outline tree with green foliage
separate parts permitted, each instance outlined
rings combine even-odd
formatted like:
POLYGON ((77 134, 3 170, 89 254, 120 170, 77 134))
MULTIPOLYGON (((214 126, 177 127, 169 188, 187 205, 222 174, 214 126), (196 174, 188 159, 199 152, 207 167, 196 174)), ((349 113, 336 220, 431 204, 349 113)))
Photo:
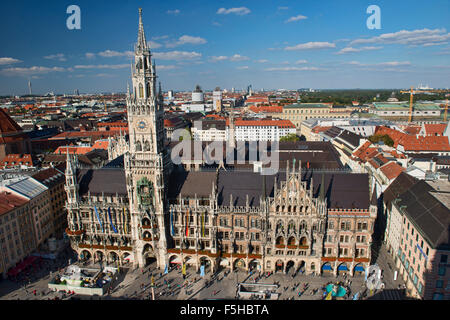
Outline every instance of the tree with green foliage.
POLYGON ((374 143, 378 143, 379 141, 383 141, 384 144, 391 147, 394 145, 394 141, 393 140, 390 136, 386 134, 382 135, 378 134, 374 134, 376 135, 373 135, 368 138, 370 142, 374 143))
POLYGON ((280 138, 280 142, 292 141, 293 142, 298 141, 301 139, 295 134, 290 134, 286 136, 280 138))

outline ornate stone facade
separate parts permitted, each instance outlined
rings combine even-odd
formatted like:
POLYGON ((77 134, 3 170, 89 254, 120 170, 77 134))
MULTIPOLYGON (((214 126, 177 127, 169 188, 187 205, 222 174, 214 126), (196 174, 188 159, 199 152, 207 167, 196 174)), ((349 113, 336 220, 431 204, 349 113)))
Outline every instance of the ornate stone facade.
POLYGON ((182 166, 174 166, 170 160, 170 150, 164 146, 163 108, 161 91, 156 92, 156 68, 151 59, 151 54, 146 41, 140 11, 138 41, 135 48, 135 60, 132 73, 133 89, 127 95, 127 111, 129 127, 129 146, 124 155, 124 168, 105 168, 97 170, 78 170, 75 159, 68 155, 66 178, 68 225, 67 233, 71 238, 73 247, 83 259, 92 258, 105 260, 109 263, 128 264, 142 267, 155 259, 159 269, 182 263, 199 271, 203 265, 206 272, 214 271, 221 267, 251 269, 262 271, 299 271, 308 273, 360 271, 366 269, 370 261, 370 246, 377 205, 369 202, 369 180, 367 174, 320 172, 302 168, 301 161, 287 160, 287 165, 276 174, 265 176, 255 172, 220 166, 207 170, 185 171, 182 166))

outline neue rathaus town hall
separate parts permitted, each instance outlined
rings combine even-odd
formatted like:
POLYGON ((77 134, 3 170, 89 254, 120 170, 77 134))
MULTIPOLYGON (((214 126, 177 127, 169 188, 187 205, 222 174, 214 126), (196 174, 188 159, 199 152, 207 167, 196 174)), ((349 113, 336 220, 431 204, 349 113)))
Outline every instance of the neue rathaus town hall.
POLYGON ((377 212, 376 196, 371 196, 369 175, 347 172, 340 162, 338 153, 329 142, 292 142, 280 143, 277 158, 279 170, 272 175, 264 175, 254 170, 251 162, 246 160, 244 164, 219 164, 215 166, 196 165, 195 169, 185 163, 175 166, 170 157, 172 145, 166 142, 164 127, 164 111, 161 90, 156 90, 156 68, 146 39, 140 9, 138 39, 135 48, 135 57, 132 73, 132 89, 128 91, 126 99, 129 130, 127 149, 121 157, 111 161, 122 164, 98 169, 79 169, 76 157, 68 154, 65 187, 67 193, 68 227, 66 231, 80 259, 117 265, 142 267, 154 262, 161 269, 185 264, 188 269, 197 270, 204 266, 206 273, 214 272, 220 268, 281 272, 292 270, 316 274, 333 273, 363 274, 370 264, 372 236, 377 212))

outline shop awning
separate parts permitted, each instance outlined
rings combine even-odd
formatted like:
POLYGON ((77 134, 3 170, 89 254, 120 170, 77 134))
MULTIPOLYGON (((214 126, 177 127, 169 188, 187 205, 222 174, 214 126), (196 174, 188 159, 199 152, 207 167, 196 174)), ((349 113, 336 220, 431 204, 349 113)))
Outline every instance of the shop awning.
POLYGON ((182 262, 180 257, 176 257, 176 258, 170 261, 170 263, 177 264, 181 264, 182 262))
POLYGON ((364 272, 365 271, 364 267, 360 266, 356 266, 354 270, 357 271, 364 272))
POLYGON ((330 270, 331 271, 332 270, 331 265, 326 264, 326 266, 325 264, 322 268, 322 270, 330 270))
POLYGON ((338 271, 348 271, 348 269, 346 265, 341 265, 338 267, 338 271))

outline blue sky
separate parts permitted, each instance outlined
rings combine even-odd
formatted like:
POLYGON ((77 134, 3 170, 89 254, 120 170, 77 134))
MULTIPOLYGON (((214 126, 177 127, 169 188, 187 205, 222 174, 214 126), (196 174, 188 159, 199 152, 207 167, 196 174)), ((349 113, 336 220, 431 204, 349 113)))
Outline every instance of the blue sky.
POLYGON ((434 87, 450 87, 450 39, 449 26, 450 0, 422 1, 367 1, 361 0, 331 1, 213 1, 209 0, 197 1, 85 1, 68 1, 0 1, 0 39, 0 94, 24 94, 28 92, 27 83, 31 79, 34 93, 71 93, 76 89, 83 93, 106 92, 124 92, 130 79, 130 53, 137 39, 138 21, 138 8, 142 6, 145 30, 157 67, 157 72, 164 90, 192 90, 197 83, 207 90, 215 87, 240 89, 250 84, 255 88, 403 88, 422 83, 434 87), (66 28, 67 6, 77 4, 81 10, 81 30, 70 30, 66 28), (381 10, 381 29, 367 29, 366 22, 368 16, 366 10, 369 5, 378 5, 381 10))

